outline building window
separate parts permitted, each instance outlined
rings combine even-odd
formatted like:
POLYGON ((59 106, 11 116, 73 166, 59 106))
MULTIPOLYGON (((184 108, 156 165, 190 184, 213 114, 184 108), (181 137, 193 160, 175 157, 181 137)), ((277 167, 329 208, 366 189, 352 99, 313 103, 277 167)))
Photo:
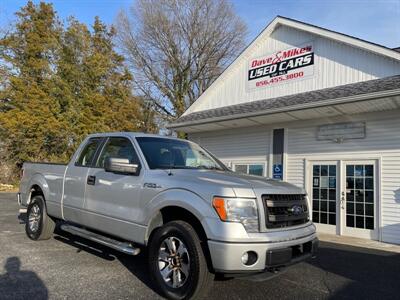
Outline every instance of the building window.
POLYGON ((233 170, 236 172, 246 174, 261 176, 265 176, 265 164, 261 163, 236 163, 238 164, 233 164, 233 170))
POLYGON ((283 178, 283 170, 284 166, 283 166, 284 144, 284 130, 285 129, 282 128, 278 129, 274 129, 273 132, 273 141, 272 170, 273 178, 275 179, 282 180, 283 178))

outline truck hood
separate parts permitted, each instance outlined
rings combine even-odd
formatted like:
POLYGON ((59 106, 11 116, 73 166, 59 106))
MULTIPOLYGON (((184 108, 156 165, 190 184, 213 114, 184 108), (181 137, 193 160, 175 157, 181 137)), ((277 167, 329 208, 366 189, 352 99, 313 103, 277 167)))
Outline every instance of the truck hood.
POLYGON ((269 193, 270 194, 305 194, 304 189, 299 188, 294 185, 289 183, 257 176, 241 174, 234 172, 207 170, 183 170, 179 169, 172 171, 175 180, 179 180, 181 182, 196 181, 204 187, 209 186, 218 186, 229 187, 233 189, 237 197, 242 197, 255 196, 253 195, 249 195, 249 190, 252 189, 257 194, 269 193))

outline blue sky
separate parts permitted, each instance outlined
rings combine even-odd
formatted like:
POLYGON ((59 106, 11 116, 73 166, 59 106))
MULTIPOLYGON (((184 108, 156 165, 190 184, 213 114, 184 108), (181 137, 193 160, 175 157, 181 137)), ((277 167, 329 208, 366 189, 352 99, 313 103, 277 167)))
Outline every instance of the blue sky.
MULTIPOLYGON (((278 14, 351 35, 390 47, 400 47, 400 0, 231 0, 237 12, 247 24, 249 32, 248 37, 248 43, 278 14)), ((71 15, 83 22, 90 24, 96 15, 100 16, 102 20, 109 24, 113 23, 117 14, 121 9, 127 10, 134 0, 53 0, 54 6, 60 16, 64 19, 71 15)), ((13 14, 27 1, 17 0, 0 0, 0 27, 5 26, 14 19, 13 14)))

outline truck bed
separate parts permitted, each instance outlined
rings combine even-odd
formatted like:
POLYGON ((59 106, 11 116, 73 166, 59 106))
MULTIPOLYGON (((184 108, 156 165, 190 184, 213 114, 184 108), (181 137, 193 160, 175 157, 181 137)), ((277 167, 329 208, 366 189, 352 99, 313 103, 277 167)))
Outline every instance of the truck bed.
POLYGON ((54 202, 59 204, 61 201, 64 175, 67 168, 67 164, 53 163, 43 162, 27 162, 23 164, 24 175, 22 178, 20 186, 21 200, 21 204, 26 206, 29 197, 30 189, 34 184, 38 184, 41 187, 44 182, 48 187, 48 195, 46 195, 46 200, 49 201, 54 202))

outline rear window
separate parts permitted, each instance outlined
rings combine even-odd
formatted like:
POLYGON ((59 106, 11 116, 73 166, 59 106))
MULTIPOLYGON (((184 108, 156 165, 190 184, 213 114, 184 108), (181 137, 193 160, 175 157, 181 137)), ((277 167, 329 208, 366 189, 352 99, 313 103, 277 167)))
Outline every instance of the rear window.
POLYGON ((89 167, 92 163, 96 153, 96 151, 98 147, 101 140, 101 138, 90 138, 84 147, 78 158, 78 159, 75 164, 77 166, 89 167))

